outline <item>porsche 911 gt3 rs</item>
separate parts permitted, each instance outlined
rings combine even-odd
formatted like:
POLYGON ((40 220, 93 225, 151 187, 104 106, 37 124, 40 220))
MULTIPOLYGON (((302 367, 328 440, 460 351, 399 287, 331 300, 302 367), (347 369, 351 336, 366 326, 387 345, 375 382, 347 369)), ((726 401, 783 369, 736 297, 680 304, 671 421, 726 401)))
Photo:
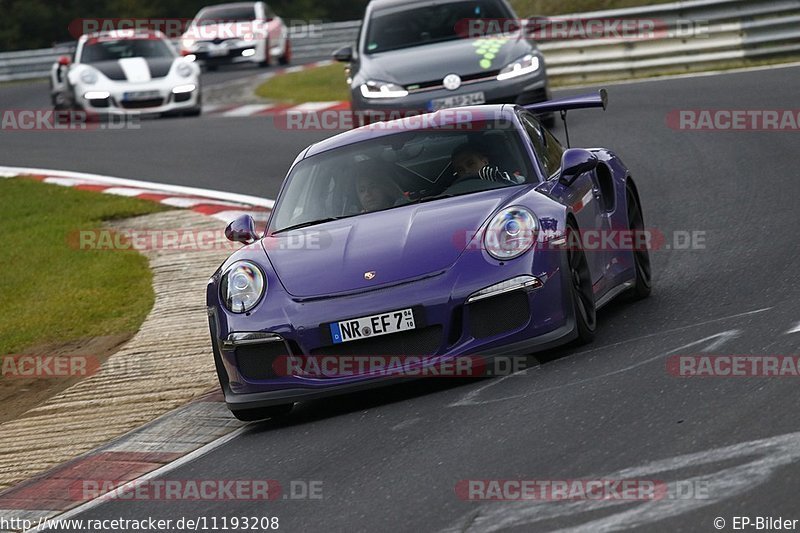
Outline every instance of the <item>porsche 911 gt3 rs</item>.
POLYGON ((605 246, 590 249, 582 234, 640 234, 645 231, 639 194, 627 167, 608 149, 566 149, 537 120, 535 115, 605 105, 605 93, 522 106, 506 104, 466 107, 355 129, 310 146, 297 157, 282 187, 263 236, 247 214, 231 222, 225 233, 230 239, 246 244, 226 260, 208 282, 206 297, 215 364, 227 405, 237 417, 248 421, 287 411, 295 402, 379 385, 461 357, 527 354, 572 341, 590 342, 596 330, 596 310, 625 292, 639 299, 650 294, 650 264, 647 246, 605 246), (401 366, 384 365, 387 357, 403 357, 401 366), (354 365, 361 356, 381 365, 354 365))
POLYGON ((117 30, 84 35, 79 39, 73 58, 65 56, 52 66, 50 79, 52 101, 56 110, 75 109, 96 115, 169 114, 200 115, 202 108, 202 101, 199 66, 179 56, 164 35, 156 31, 117 30))

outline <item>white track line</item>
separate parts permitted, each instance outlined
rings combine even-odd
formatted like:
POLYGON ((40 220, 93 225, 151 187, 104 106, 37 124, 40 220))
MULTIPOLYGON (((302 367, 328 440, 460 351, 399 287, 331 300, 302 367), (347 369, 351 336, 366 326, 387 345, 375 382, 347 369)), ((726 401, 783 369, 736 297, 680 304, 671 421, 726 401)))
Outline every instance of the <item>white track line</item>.
POLYGON ((257 206, 272 209, 274 205, 274 200, 248 195, 191 187, 166 184, 106 176, 102 175, 49 169, 0 166, 0 175, 8 176, 17 175, 41 175, 74 180, 81 182, 90 182, 112 186, 130 187, 190 196, 197 196, 253 206, 257 206))
POLYGON ((241 117, 250 116, 267 110, 276 107, 272 104, 250 104, 237 107, 229 111, 222 113, 222 116, 227 117, 241 117))
POLYGON ((287 110, 293 112, 314 112, 326 109, 340 104, 342 102, 336 101, 331 101, 327 102, 309 102, 297 105, 287 110))

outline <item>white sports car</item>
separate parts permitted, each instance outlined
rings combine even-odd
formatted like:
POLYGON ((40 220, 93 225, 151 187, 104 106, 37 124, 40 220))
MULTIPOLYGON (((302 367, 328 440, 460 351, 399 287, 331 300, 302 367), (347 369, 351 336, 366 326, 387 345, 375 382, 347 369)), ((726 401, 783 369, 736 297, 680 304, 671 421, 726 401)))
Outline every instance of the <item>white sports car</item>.
POLYGON ((263 1, 213 5, 200 10, 180 39, 180 52, 188 58, 199 60, 208 68, 212 69, 221 64, 248 62, 264 66, 268 66, 276 61, 282 65, 288 64, 291 59, 291 46, 288 27, 263 1))
POLYGON ((51 95, 55 110, 74 109, 102 116, 136 114, 167 114, 201 115, 202 103, 199 66, 181 57, 162 33, 155 31, 118 30, 84 35, 79 39, 73 58, 61 57, 51 70, 51 95))

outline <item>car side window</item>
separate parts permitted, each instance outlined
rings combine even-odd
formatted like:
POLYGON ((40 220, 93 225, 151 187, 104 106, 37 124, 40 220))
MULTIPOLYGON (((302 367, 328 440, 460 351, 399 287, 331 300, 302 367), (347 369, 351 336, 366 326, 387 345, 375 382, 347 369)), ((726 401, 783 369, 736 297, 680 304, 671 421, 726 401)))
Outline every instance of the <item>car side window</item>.
POLYGON ((560 169, 561 159, 564 149, 551 133, 537 121, 535 117, 528 113, 522 113, 520 117, 534 149, 545 170, 547 176, 552 176, 560 169))

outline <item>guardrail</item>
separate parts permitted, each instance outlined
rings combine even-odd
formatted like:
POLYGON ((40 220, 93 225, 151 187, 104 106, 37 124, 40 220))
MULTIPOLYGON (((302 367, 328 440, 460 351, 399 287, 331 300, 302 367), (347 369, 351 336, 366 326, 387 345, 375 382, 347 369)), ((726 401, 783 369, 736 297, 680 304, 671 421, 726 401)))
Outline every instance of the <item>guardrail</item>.
MULTIPOLYGON (((551 79, 560 83, 587 82, 614 77, 634 77, 666 72, 670 73, 710 70, 729 62, 743 59, 800 55, 800 0, 695 0, 559 16, 559 19, 649 19, 659 21, 659 32, 655 38, 639 39, 578 39, 548 40, 538 43, 545 57, 551 79), (688 36, 685 32, 687 22, 695 22, 694 32, 688 36)), ((332 51, 340 47, 355 44, 360 21, 324 23, 316 31, 295 36, 292 41, 294 59, 301 61, 329 58, 332 51)), ((47 76, 52 63, 67 51, 62 48, 0 53, 0 80, 28 79, 47 76)))

